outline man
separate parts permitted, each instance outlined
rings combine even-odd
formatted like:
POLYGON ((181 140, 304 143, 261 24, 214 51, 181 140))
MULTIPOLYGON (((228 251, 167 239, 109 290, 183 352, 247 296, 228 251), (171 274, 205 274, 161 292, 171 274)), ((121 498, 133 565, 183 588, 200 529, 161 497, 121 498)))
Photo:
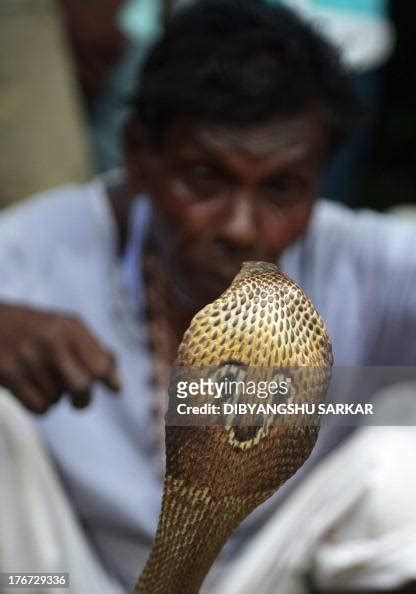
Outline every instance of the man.
MULTIPOLYGON (((200 2, 176 15, 149 57, 142 73, 140 90, 133 103, 135 112, 126 129, 126 179, 113 176, 86 184, 53 190, 20 208, 4 213, 0 224, 2 296, 0 312, 0 380, 28 410, 46 414, 38 419, 39 431, 53 457, 89 541, 106 570, 129 591, 146 556, 155 530, 161 495, 160 418, 166 404, 155 397, 165 391, 165 368, 172 360, 181 335, 198 309, 217 296, 229 283, 245 259, 275 261, 304 287, 328 324, 337 364, 357 365, 413 362, 415 348, 408 331, 415 324, 414 267, 411 254, 416 242, 415 232, 389 219, 369 213, 356 214, 327 203, 315 204, 319 177, 330 154, 354 121, 357 109, 344 75, 331 48, 286 9, 269 7, 255 0, 200 2), (121 398, 106 393, 121 388, 121 398)), ((221 577, 238 547, 265 522, 261 512, 228 546, 216 572, 221 577)), ((6 431, 14 432, 6 420, 6 431)))

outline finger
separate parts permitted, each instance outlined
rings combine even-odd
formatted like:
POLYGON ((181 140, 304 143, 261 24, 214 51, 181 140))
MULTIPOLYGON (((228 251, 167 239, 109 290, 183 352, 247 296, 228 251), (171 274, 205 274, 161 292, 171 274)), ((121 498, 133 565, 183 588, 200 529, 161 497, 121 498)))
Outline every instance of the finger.
POLYGON ((42 393, 29 381, 25 379, 20 382, 12 391, 22 404, 31 411, 38 414, 42 414, 46 412, 52 404, 52 403, 45 399, 42 393))
POLYGON ((85 391, 79 393, 75 393, 70 395, 72 403, 73 406, 78 409, 82 409, 88 406, 91 402, 92 397, 90 389, 85 391))
POLYGON ((79 334, 71 339, 71 347, 73 353, 87 370, 93 378, 101 381, 114 392, 120 391, 121 387, 121 381, 118 373, 116 361, 114 355, 100 344, 95 338, 91 336, 89 332, 85 331, 82 336, 79 334))
POLYGON ((3 360, 0 370, 0 385, 8 389, 13 392, 14 391, 22 376, 22 372, 16 358, 8 357, 3 360))
POLYGON ((109 371, 104 379, 104 381, 111 390, 116 393, 120 392, 122 388, 122 381, 118 371, 116 362, 114 361, 113 367, 109 371))
POLYGON ((21 365, 17 357, 9 359, 2 367, 0 375, 1 377, 1 385, 5 387, 27 408, 33 412, 39 413, 47 410, 46 402, 42 394, 33 383, 25 375, 21 365))
POLYGON ((107 352, 108 358, 108 362, 106 370, 100 377, 101 380, 112 392, 117 393, 121 391, 122 386, 122 382, 118 371, 116 359, 112 353, 107 352))
POLYGON ((21 347, 19 361, 23 374, 43 395, 49 402, 54 403, 58 401, 62 391, 55 375, 52 371, 45 366, 43 354, 40 349, 31 344, 26 344, 21 347))
POLYGON ((88 371, 77 359, 71 352, 70 350, 60 346, 55 353, 54 362, 54 371, 59 376, 62 390, 68 391, 72 394, 81 394, 89 390, 93 381, 88 371))

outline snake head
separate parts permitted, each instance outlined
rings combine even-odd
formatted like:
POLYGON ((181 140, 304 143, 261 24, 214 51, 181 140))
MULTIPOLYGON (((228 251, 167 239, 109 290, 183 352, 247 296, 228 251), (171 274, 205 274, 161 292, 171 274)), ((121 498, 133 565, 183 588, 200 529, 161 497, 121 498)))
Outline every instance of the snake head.
MULTIPOLYGON (((176 366, 184 383, 203 379, 212 381, 216 386, 235 383, 246 387, 250 384, 271 386, 286 380, 289 387, 279 398, 279 404, 316 404, 324 399, 329 381, 332 362, 331 344, 324 322, 303 290, 273 264, 264 262, 245 262, 230 286, 219 298, 202 309, 193 319, 179 347, 176 366)), ((248 395, 243 388, 240 393, 223 391, 219 399, 212 393, 196 394, 188 402, 194 405, 205 403, 219 405, 221 413, 202 418, 194 415, 187 427, 173 427, 175 415, 170 417, 166 434, 168 471, 173 475, 184 478, 196 487, 208 488, 220 498, 224 493, 224 484, 228 484, 236 495, 266 497, 295 472, 310 454, 318 434, 318 415, 305 416, 268 413, 237 415, 229 404, 269 404, 277 401, 276 394, 267 394, 260 399, 255 391, 248 395)), ((177 384, 172 376, 169 413, 174 411, 177 401, 174 396, 177 384)))

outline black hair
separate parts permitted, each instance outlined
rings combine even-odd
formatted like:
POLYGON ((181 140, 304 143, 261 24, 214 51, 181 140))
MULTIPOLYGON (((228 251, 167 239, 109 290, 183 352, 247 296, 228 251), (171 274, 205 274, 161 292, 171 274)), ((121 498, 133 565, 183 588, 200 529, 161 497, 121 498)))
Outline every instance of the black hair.
POLYGON ((198 0, 190 6, 178 10, 169 21, 162 36, 149 53, 142 69, 139 90, 133 101, 134 112, 155 140, 161 139, 168 126, 177 116, 186 116, 218 124, 241 125, 263 122, 277 115, 294 115, 314 107, 321 109, 333 146, 341 141, 357 119, 359 107, 347 73, 341 64, 338 52, 309 25, 287 8, 268 4, 260 0, 198 0))

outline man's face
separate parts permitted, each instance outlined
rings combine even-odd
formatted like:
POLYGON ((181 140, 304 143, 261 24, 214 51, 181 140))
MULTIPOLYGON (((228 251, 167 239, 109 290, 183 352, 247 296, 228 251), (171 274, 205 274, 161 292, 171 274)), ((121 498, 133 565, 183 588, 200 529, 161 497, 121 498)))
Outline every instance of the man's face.
POLYGON ((310 113, 286 119, 277 119, 268 123, 241 127, 200 124, 187 120, 177 120, 167 131, 160 146, 146 162, 146 187, 152 198, 155 208, 154 230, 172 280, 179 291, 200 304, 216 298, 228 285, 240 268, 242 262, 248 260, 277 261, 281 253, 303 233, 308 223, 316 196, 319 177, 328 152, 328 139, 324 127, 316 114, 310 113))

